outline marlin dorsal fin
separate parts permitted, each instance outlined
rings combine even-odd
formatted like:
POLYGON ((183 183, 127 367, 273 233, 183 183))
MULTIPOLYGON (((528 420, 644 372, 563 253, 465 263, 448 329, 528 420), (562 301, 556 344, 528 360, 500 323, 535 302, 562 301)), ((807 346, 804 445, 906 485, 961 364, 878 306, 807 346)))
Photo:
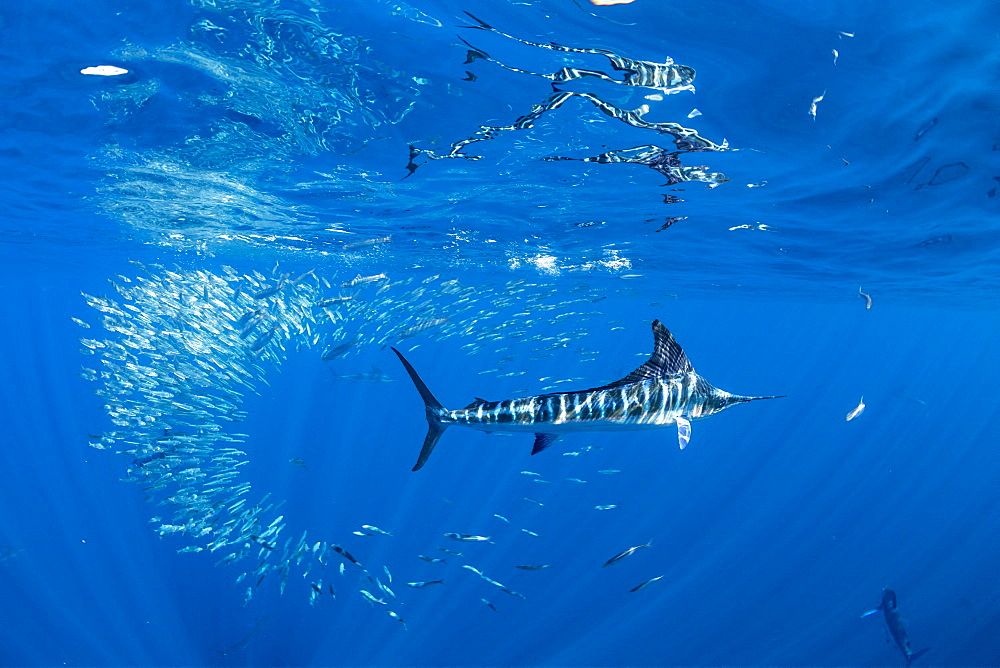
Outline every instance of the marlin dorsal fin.
POLYGON ((487 400, 479 397, 476 397, 470 404, 466 406, 463 410, 473 410, 484 404, 491 403, 487 400))
POLYGON ((658 320, 653 320, 652 329, 654 337, 654 350, 649 360, 621 379, 608 384, 604 387, 615 387, 647 379, 659 378, 681 373, 690 373, 694 370, 684 351, 664 325, 658 320))

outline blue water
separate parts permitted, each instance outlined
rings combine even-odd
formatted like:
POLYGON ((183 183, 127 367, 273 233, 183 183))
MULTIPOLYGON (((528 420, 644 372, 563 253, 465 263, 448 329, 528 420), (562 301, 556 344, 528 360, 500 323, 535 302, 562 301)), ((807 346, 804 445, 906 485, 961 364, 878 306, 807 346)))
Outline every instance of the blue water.
POLYGON ((73 3, 42 1, 0 8, 0 267, 3 436, 0 494, 1 665, 904 665, 875 618, 858 619, 893 588, 921 665, 1000 665, 1000 460, 995 453, 998 305, 1000 12, 995 2, 656 2, 600 7, 584 0, 299 2, 73 3), (694 425, 690 447, 678 450, 675 429, 569 435, 532 458, 531 438, 449 429, 423 470, 411 472, 426 428, 420 399, 387 345, 400 347, 444 405, 600 385, 626 375, 653 350, 648 324, 657 317, 672 331, 699 373, 726 391, 788 398, 744 404, 694 425), (258 532, 282 514, 287 525, 267 550, 250 541, 242 561, 215 565, 238 546, 201 552, 223 529, 224 513, 186 531, 159 533, 197 505, 178 481, 144 493, 155 471, 179 480, 209 461, 133 460, 176 432, 200 439, 215 429, 245 454, 226 485, 250 484, 245 507, 272 504, 258 532), (604 54, 543 48, 550 43, 695 68, 694 91, 627 86, 604 54), (305 532, 312 544, 341 544, 399 597, 396 601, 331 551, 290 565, 283 594, 278 571, 239 576, 274 561, 305 532), (639 146, 673 163, 675 173, 611 159, 639 146), (679 152, 666 124, 684 125, 711 149, 679 152), (491 536, 488 545, 450 542, 446 531, 491 536), (241 339, 236 319, 260 309, 260 320, 241 339), (606 569, 610 556, 650 541, 651 545, 606 569), (118 76, 83 75, 100 64, 129 70, 118 76), (489 584, 461 565, 472 565, 524 599, 489 584), (351 295, 324 315, 317 299, 351 295), (564 68, 605 74, 559 79, 564 68), (393 533, 358 537, 364 523, 393 533), (203 417, 183 412, 201 401, 211 405, 203 417), (404 583, 437 579, 445 583, 415 590, 404 583), (467 11, 496 28, 476 30, 467 11), (846 422, 862 395, 867 410, 846 422))

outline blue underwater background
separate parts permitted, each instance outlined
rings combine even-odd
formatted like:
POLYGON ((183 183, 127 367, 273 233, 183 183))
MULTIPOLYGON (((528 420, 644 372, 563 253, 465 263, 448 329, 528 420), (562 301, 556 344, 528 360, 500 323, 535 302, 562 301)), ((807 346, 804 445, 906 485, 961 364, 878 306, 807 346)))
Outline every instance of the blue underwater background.
POLYGON ((299 0, 195 0, 171 3, 37 0, 0 6, 0 296, 0 396, 4 435, 0 455, 0 665, 905 665, 875 618, 858 618, 894 589, 920 665, 1000 665, 1000 463, 996 437, 1000 267, 1000 5, 994 2, 707 2, 648 0, 608 7, 581 0, 299 0), (411 472, 426 429, 420 398, 389 346, 400 348, 445 406, 601 385, 628 374, 652 352, 652 320, 666 324, 702 376, 731 393, 788 397, 751 403, 694 424, 690 447, 678 450, 675 429, 571 434, 531 457, 531 437, 449 428, 423 470, 411 472), (668 57, 697 71, 694 81, 627 81, 628 61, 647 74, 668 57), (488 535, 490 543, 456 543, 443 533, 488 535), (99 65, 128 70, 112 77, 81 73, 99 65), (601 568, 616 553, 651 542, 615 565, 601 568), (866 411, 845 421, 862 396, 866 411))

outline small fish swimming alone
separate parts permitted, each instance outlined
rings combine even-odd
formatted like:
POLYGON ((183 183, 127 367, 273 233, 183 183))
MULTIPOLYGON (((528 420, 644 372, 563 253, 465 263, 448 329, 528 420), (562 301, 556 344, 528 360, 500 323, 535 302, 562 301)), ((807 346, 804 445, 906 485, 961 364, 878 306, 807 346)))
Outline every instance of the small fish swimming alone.
POLYGON ((475 535, 455 533, 445 533, 444 536, 460 542, 491 542, 490 537, 475 535))
POLYGON ((878 607, 863 614, 860 618, 864 618, 882 611, 886 630, 906 659, 906 665, 910 666, 915 660, 931 649, 927 648, 914 652, 912 651, 907 633, 901 616, 897 607, 897 598, 894 590, 884 589, 882 599, 878 607))
POLYGON ((630 593, 639 591, 641 590, 650 584, 661 579, 665 576, 660 575, 649 579, 630 589, 629 591, 630 593))
POLYGON ((859 404, 846 415, 845 420, 850 421, 856 418, 861 415, 864 411, 866 407, 862 396, 859 404))
POLYGON ((866 310, 870 310, 872 306, 872 299, 870 295, 863 292, 861 287, 859 287, 859 294, 865 301, 865 306, 866 310))
POLYGON ((382 535, 392 536, 392 533, 381 529, 375 526, 366 524, 362 525, 362 529, 370 532, 382 535))
POLYGON ((647 429, 676 425, 680 449, 684 449, 690 440, 691 421, 706 418, 734 404, 779 397, 736 395, 716 388, 695 372, 683 350, 658 319, 652 322, 654 351, 648 361, 623 378, 606 385, 578 391, 553 393, 492 402, 478 398, 463 409, 448 410, 440 404, 405 357, 393 347, 424 402, 428 429, 420 454, 413 470, 419 470, 426 462, 447 427, 458 425, 489 432, 526 432, 535 434, 532 455, 547 448, 563 433, 581 431, 617 431, 647 429))
POLYGON ((632 547, 614 556, 604 563, 602 567, 607 567, 615 564, 631 555, 638 550, 647 547, 651 546, 651 541, 644 544, 632 547))

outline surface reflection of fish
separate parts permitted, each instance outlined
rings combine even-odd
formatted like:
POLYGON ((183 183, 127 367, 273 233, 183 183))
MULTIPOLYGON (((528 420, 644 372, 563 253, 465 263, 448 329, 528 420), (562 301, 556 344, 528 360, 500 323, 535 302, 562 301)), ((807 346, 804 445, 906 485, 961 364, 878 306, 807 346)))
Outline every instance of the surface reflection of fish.
POLYGON ((351 374, 336 374, 331 370, 333 380, 338 381, 369 382, 380 383, 394 382, 395 379, 389 376, 373 365, 369 371, 361 373, 351 374))
POLYGON ((708 167, 704 165, 685 167, 678 158, 680 151, 671 151, 655 145, 644 145, 626 149, 610 151, 596 156, 580 158, 557 156, 543 158, 544 161, 561 161, 572 160, 605 164, 626 163, 644 165, 663 175, 668 180, 662 185, 674 185, 686 182, 699 181, 707 183, 710 189, 731 180, 722 173, 707 171, 708 167))
POLYGON ((620 431, 676 426, 679 446, 684 449, 690 440, 692 421, 708 417, 736 404, 777 397, 736 395, 716 388, 696 372, 680 346, 659 320, 652 322, 654 351, 648 361, 623 378, 602 386, 576 391, 545 394, 493 402, 478 398, 463 409, 449 410, 441 405, 402 354, 393 348, 424 401, 428 430, 414 470, 418 470, 424 465, 444 431, 450 426, 458 425, 489 432, 527 432, 535 435, 532 454, 537 454, 551 445, 561 434, 579 431, 620 431))
POLYGON ((909 639, 901 616, 897 607, 897 598, 894 590, 886 589, 883 593, 881 602, 878 607, 863 614, 862 618, 875 614, 882 611, 886 630, 906 659, 906 665, 908 666, 919 657, 928 652, 930 648, 926 648, 916 652, 912 651, 909 639))
MULTIPOLYGON (((571 47, 552 42, 544 43, 529 41, 501 31, 467 12, 476 24, 465 27, 494 33, 528 46, 566 54, 600 55, 609 61, 608 72, 565 66, 554 72, 538 72, 508 65, 494 58, 481 49, 463 40, 469 48, 466 64, 482 59, 509 71, 545 79, 552 84, 553 94, 507 125, 482 125, 473 136, 451 143, 449 152, 440 154, 411 145, 409 162, 406 166, 410 176, 420 165, 414 160, 422 154, 431 160, 458 158, 477 160, 482 157, 463 152, 469 145, 494 139, 502 132, 530 129, 544 115, 563 106, 568 100, 576 98, 590 102, 606 115, 640 129, 649 129, 672 136, 678 151, 714 151, 729 150, 725 144, 718 145, 698 135, 696 131, 671 122, 652 123, 642 118, 651 110, 647 103, 634 110, 625 109, 594 94, 583 91, 564 90, 556 86, 578 79, 597 79, 621 86, 651 89, 659 92, 646 98, 650 100, 662 100, 663 95, 693 90, 694 68, 677 64, 667 57, 663 63, 631 59, 605 49, 571 47)), ((613 151, 587 161, 600 162, 636 162, 649 165, 674 179, 714 181, 709 186, 728 180, 722 174, 709 174, 704 166, 684 170, 678 162, 671 159, 667 151, 658 147, 645 152, 639 147, 622 151, 620 157, 613 151), (671 169, 665 169, 669 161, 671 169)))
POLYGON ((696 74, 694 68, 676 64, 669 57, 662 63, 630 59, 609 50, 603 49, 570 47, 551 42, 546 44, 525 40, 503 32, 490 25, 468 12, 464 12, 477 23, 466 27, 491 32, 526 45, 548 50, 566 53, 595 54, 607 58, 613 71, 623 76, 619 79, 600 71, 565 67, 554 73, 549 74, 532 72, 504 65, 492 59, 474 47, 474 52, 511 71, 531 74, 548 79, 554 83, 559 83, 581 78, 595 78, 627 86, 636 86, 656 89, 666 93, 674 93, 680 90, 693 90, 691 84, 696 74))

